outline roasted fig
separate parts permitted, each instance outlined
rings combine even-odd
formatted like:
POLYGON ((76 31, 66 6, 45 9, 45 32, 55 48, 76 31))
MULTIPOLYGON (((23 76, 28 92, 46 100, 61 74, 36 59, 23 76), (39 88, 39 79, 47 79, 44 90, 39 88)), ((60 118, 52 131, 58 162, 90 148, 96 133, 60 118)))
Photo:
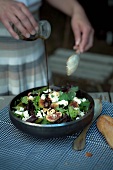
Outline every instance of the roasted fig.
POLYGON ((42 99, 40 99, 39 102, 39 106, 40 108, 44 108, 44 102, 46 102, 42 99))
POLYGON ((54 122, 58 120, 62 115, 62 113, 60 112, 56 112, 52 114, 48 114, 47 113, 46 118, 49 122, 54 122))

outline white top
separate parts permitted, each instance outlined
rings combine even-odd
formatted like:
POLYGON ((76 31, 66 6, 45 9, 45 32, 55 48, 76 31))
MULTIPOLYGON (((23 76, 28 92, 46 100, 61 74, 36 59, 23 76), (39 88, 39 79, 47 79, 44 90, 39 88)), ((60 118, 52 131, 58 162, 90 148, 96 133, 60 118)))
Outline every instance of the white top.
MULTIPOLYGON (((17 40, 13 38, 2 24, 0 24, 0 95, 4 95, 13 94, 15 95, 27 89, 46 85, 47 83, 47 76, 45 61, 45 54, 43 41, 42 39, 38 39, 34 41, 27 41, 17 40)), ((41 0, 17 0, 23 2, 29 7, 30 11, 31 11, 37 15, 37 19, 39 19, 38 16, 38 11, 41 5, 41 0)))

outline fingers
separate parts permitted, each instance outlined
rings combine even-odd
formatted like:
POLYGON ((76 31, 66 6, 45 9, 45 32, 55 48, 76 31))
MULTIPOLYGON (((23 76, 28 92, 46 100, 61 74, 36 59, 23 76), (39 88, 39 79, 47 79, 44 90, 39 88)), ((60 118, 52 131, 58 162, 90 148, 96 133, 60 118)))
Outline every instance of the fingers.
POLYGON ((36 21, 33 16, 32 14, 31 16, 31 14, 27 8, 22 6, 21 5, 21 9, 26 16, 28 16, 29 20, 33 27, 33 29, 34 27, 37 32, 38 26, 38 25, 36 21))
POLYGON ((17 39, 18 41, 19 37, 12 28, 11 24, 8 22, 4 21, 3 25, 4 23, 4 25, 12 36, 16 39, 17 39))
POLYGON ((84 12, 82 11, 81 13, 79 10, 79 13, 74 12, 76 13, 74 14, 73 15, 71 21, 72 29, 74 34, 75 40, 75 44, 74 48, 76 51, 77 52, 82 53, 86 51, 90 48, 92 47, 93 43, 94 30, 93 29, 91 25, 84 12))
POLYGON ((35 34, 38 28, 38 25, 36 21, 31 13, 28 9, 23 3, 14 1, 3 1, 1 4, 2 6, 0 10, 0 19, 1 21, 13 37, 17 39, 19 38, 17 34, 14 31, 11 25, 14 24, 17 29, 27 38, 29 38, 31 33, 31 35, 34 35, 35 34))
POLYGON ((10 19, 11 21, 22 34, 27 38, 29 38, 31 33, 31 35, 34 35, 36 32, 36 30, 38 26, 36 21, 35 20, 33 16, 24 4, 20 3, 19 3, 17 8, 14 8, 13 12, 15 12, 13 13, 17 15, 16 16, 15 18, 11 16, 10 19))
POLYGON ((80 27, 78 32, 78 30, 74 31, 76 32, 75 34, 75 38, 76 42, 75 40, 75 46, 72 48, 76 50, 76 52, 78 52, 82 53, 86 51, 93 46, 93 41, 94 31, 91 27, 87 28, 89 27, 85 28, 83 29, 85 30, 79 31, 81 30, 80 27), (79 44, 76 43, 79 41, 79 44))
POLYGON ((82 34, 82 40, 80 44, 79 49, 81 52, 81 53, 88 50, 88 49, 92 47, 93 43, 93 37, 94 33, 93 29, 89 29, 91 28, 87 29, 89 28, 85 29, 83 33, 82 34))
POLYGON ((74 30, 74 35, 76 39, 74 40, 76 40, 75 43, 75 48, 76 48, 80 45, 81 39, 81 33, 79 28, 78 25, 75 25, 74 28, 75 32, 74 30))
POLYGON ((93 46, 94 38, 94 31, 93 29, 89 35, 89 38, 87 43, 84 47, 84 51, 87 51, 89 49, 93 46))

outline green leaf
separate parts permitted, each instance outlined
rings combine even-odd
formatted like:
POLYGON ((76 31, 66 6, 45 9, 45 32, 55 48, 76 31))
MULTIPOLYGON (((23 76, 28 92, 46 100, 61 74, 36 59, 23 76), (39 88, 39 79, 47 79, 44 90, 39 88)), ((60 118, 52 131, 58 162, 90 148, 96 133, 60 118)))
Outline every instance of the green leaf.
POLYGON ((68 100, 70 100, 70 101, 76 96, 75 92, 70 91, 69 93, 68 91, 68 100))
POLYGON ((35 122, 36 124, 40 124, 43 120, 43 118, 38 118, 35 122))
POLYGON ((45 116, 41 123, 42 124, 50 124, 50 123, 46 118, 45 116))
POLYGON ((23 106, 16 105, 18 106, 12 107, 15 109, 19 111, 21 110, 19 109, 23 106))
POLYGON ((76 118, 80 111, 79 109, 76 110, 72 107, 74 106, 69 106, 68 109, 69 110, 69 114, 72 120, 74 120, 76 118))
POLYGON ((42 88, 38 90, 37 89, 37 93, 39 93, 39 96, 44 90, 45 92, 48 88, 49 87, 44 87, 42 88))
POLYGON ((40 96, 36 96, 33 101, 33 103, 38 103, 40 99, 40 96))
POLYGON ((69 91, 70 92, 76 92, 80 89, 79 88, 78 86, 74 87, 71 87, 69 91))
POLYGON ((40 109, 38 102, 39 103, 40 96, 36 96, 33 101, 33 104, 35 108, 35 113, 37 113, 40 109))
POLYGON ((61 100, 65 100, 68 101, 69 100, 68 93, 62 93, 59 97, 60 102, 61 100))
POLYGON ((86 102, 81 102, 81 104, 79 106, 81 111, 86 111, 84 112, 88 111, 90 103, 89 100, 84 101, 86 102))
POLYGON ((21 102, 19 103, 15 106, 13 108, 17 110, 20 110, 21 107, 25 108, 24 107, 25 105, 21 102))
POLYGON ((78 87, 71 87, 69 91, 67 92, 61 93, 63 92, 60 93, 59 100, 63 100, 70 101, 76 96, 76 92, 78 91, 78 87))
POLYGON ((24 118, 24 114, 23 113, 20 115, 14 112, 13 112, 16 117, 21 119, 24 118))
POLYGON ((28 104, 28 98, 29 97, 25 96, 23 98, 22 96, 21 102, 25 104, 28 104))
POLYGON ((61 107, 57 107, 56 110, 57 111, 63 113, 61 114, 65 114, 67 111, 68 110, 61 107))
POLYGON ((46 91, 48 87, 47 86, 40 89, 34 90, 33 89, 32 94, 36 94, 39 95, 44 91, 46 91))

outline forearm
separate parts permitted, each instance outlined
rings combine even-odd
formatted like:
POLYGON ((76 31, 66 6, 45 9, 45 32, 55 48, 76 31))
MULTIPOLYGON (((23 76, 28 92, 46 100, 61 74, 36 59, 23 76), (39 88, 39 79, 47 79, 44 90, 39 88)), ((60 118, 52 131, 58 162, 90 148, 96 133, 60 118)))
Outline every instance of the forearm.
POLYGON ((76 12, 77 14, 77 10, 78 12, 82 10, 84 12, 81 6, 78 2, 77 0, 45 0, 47 1, 53 6, 61 11, 69 16, 71 16, 76 12))

